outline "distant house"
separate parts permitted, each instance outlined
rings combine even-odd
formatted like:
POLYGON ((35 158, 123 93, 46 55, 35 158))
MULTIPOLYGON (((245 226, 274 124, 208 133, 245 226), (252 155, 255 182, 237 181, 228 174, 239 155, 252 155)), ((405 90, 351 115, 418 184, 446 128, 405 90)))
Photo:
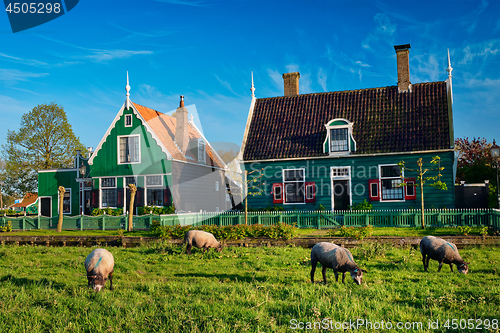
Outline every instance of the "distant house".
POLYGON ((93 208, 124 208, 124 212, 130 210, 128 184, 134 184, 138 187, 134 207, 134 212, 140 207, 149 206, 169 206, 174 205, 178 212, 222 211, 232 208, 230 191, 228 191, 229 181, 226 177, 226 166, 192 120, 188 120, 188 111, 181 96, 180 105, 172 116, 132 102, 129 97, 130 86, 127 81, 127 96, 126 101, 110 125, 95 151, 91 152, 88 159, 79 154, 75 158, 74 167, 70 169, 46 170, 39 171, 39 180, 40 214, 46 216, 58 216, 58 185, 66 188, 63 212, 69 215, 90 214, 93 208))
POLYGON ((427 207, 454 208, 454 172, 454 136, 453 132, 451 67, 448 56, 448 79, 444 81, 411 84, 409 69, 409 44, 395 46, 397 61, 398 85, 377 88, 321 93, 299 94, 299 73, 283 73, 285 96, 256 99, 253 93, 251 105, 242 145, 241 154, 245 170, 263 169, 264 176, 256 181, 265 195, 247 197, 251 208, 260 208, 277 205, 289 210, 316 210, 320 205, 329 210, 345 210, 366 200, 376 209, 388 209, 419 208, 420 193, 415 186, 399 186, 404 181, 410 185, 416 182, 416 172, 402 171, 397 164, 404 159, 408 167, 416 168, 416 160, 421 158, 428 163, 433 156, 440 156, 443 169, 441 180, 449 185, 448 192, 428 187, 424 196, 427 207))
POLYGON ((10 206, 8 208, 19 212, 25 212, 28 214, 36 214, 38 211, 38 195, 35 193, 33 193, 27 192, 21 201, 10 206))

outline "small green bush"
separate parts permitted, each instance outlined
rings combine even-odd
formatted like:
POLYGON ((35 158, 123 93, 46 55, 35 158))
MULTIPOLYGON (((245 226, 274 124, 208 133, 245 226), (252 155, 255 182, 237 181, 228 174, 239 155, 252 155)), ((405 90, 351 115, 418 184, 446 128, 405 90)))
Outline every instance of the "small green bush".
POLYGON ((465 236, 469 235, 471 233, 472 229, 470 226, 458 226, 457 228, 460 234, 464 235, 465 236))
POLYGON ((98 208, 94 208, 92 211, 91 216, 99 216, 104 214, 112 216, 119 216, 123 215, 123 208, 111 209, 113 208, 104 208, 102 209, 98 208))
POLYGON ((351 210, 372 210, 373 208, 372 204, 367 202, 366 198, 364 201, 350 207, 351 210))
POLYGON ((174 206, 166 207, 146 206, 142 207, 138 207, 138 215, 145 215, 150 214, 151 211, 153 213, 151 214, 159 215, 174 214, 175 212, 175 208, 174 206))
POLYGON ((372 235, 373 233, 373 226, 369 225, 368 226, 362 227, 350 227, 342 226, 339 228, 328 231, 328 236, 332 237, 337 236, 354 238, 358 240, 361 240, 372 235))
POLYGON ((5 225, 0 227, 0 232, 11 232, 12 230, 12 223, 11 221, 7 221, 5 225))

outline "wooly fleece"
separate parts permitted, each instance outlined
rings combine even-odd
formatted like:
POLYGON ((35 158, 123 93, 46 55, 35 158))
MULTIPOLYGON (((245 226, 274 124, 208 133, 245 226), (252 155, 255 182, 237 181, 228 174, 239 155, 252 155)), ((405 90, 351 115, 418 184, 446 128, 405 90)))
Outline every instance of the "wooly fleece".
POLYGON ((465 274, 468 272, 468 264, 461 257, 455 244, 452 243, 440 238, 432 236, 425 236, 420 243, 420 249, 425 273, 428 269, 430 259, 437 260, 439 263, 438 273, 441 270, 443 263, 449 264, 452 272, 453 272, 453 264, 456 264, 459 272, 465 274))
POLYGON ((186 233, 185 237, 185 241, 187 244, 186 253, 190 255, 192 246, 203 249, 203 252, 210 248, 216 248, 220 252, 222 251, 222 247, 221 243, 216 240, 213 234, 204 231, 198 230, 191 230, 186 233))
POLYGON ((112 275, 114 271, 114 260, 113 256, 110 252, 105 249, 98 248, 93 251, 86 257, 85 262, 85 268, 87 272, 88 286, 91 286, 96 292, 100 291, 103 287, 108 277, 110 281, 110 290, 113 290, 112 275))
POLYGON ((345 273, 349 272, 355 283, 359 285, 362 283, 363 270, 359 268, 357 264, 353 261, 353 257, 349 250, 334 244, 326 242, 321 242, 314 246, 311 251, 311 262, 312 266, 311 273, 311 282, 314 283, 314 275, 317 263, 320 262, 323 267, 322 271, 324 283, 327 284, 326 273, 326 269, 330 268, 334 270, 335 278, 338 283, 338 272, 342 272, 342 283, 345 283, 345 273))

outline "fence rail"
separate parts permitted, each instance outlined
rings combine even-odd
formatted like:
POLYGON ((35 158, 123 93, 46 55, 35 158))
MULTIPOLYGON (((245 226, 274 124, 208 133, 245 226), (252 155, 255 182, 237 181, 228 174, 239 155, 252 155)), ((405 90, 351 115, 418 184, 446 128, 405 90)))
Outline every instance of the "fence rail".
MULTIPOLYGON (((420 210, 371 210, 369 211, 305 211, 247 212, 247 223, 268 226, 283 223, 294 225, 300 228, 312 228, 323 229, 344 226, 360 227, 370 225, 377 227, 421 227, 421 215, 420 210)), ((186 213, 166 215, 151 215, 133 216, 133 229, 149 229, 154 220, 164 226, 185 225, 195 226, 208 225, 227 226, 245 224, 245 214, 241 212, 225 212, 221 213, 186 213)), ((488 226, 500 231, 500 210, 494 209, 446 209, 440 210, 430 209, 424 211, 426 227, 483 226, 488 226)), ((73 217, 65 216, 63 220, 63 230, 114 230, 121 229, 126 230, 128 226, 128 217, 124 215, 120 216, 101 215, 96 217, 82 215, 73 217)), ((27 216, 18 218, 3 216, 0 220, 0 226, 5 226, 10 221, 14 230, 47 229, 56 229, 58 217, 49 218, 40 216, 32 217, 27 216)))

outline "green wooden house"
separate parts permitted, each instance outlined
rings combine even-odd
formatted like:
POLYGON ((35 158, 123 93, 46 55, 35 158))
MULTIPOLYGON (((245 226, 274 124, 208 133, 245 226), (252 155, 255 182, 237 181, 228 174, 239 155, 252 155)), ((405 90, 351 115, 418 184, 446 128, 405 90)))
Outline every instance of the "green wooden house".
MULTIPOLYGON (((398 72, 398 85, 377 88, 321 93, 299 94, 299 73, 283 73, 285 96, 256 99, 252 88, 252 100, 242 145, 241 156, 245 169, 256 182, 251 184, 249 192, 261 192, 262 195, 248 196, 248 204, 253 208, 263 208, 275 205, 282 206, 287 210, 315 210, 321 205, 328 210, 344 210, 366 201, 372 204, 374 209, 403 209, 420 207, 420 191, 414 185, 417 173, 399 169, 398 163, 405 160, 408 168, 416 168, 416 161, 420 158, 429 163, 433 156, 440 156, 440 166, 444 168, 439 179, 448 185, 449 190, 440 190, 428 187, 424 191, 425 205, 429 208, 454 208, 454 136, 453 132, 451 67, 448 54, 448 79, 444 81, 411 84, 409 70, 409 44, 395 46, 398 72), (400 186, 404 182, 410 186, 400 186)), ((425 175, 438 176, 436 171, 425 175)))
POLYGON ((192 118, 188 120, 188 113, 182 95, 180 105, 171 116, 132 102, 129 97, 130 88, 127 77, 127 95, 126 100, 95 150, 89 152, 89 158, 84 158, 79 152, 75 158, 74 167, 69 169, 47 170, 39 171, 38 193, 39 197, 39 213, 44 216, 58 216, 58 186, 64 186, 63 213, 70 215, 91 214, 92 208, 123 208, 125 212, 130 211, 128 184, 135 184, 137 188, 134 209, 135 214, 138 207, 167 207, 175 205, 177 212, 222 211, 232 208, 232 204, 226 174, 226 166, 195 124, 192 118))

